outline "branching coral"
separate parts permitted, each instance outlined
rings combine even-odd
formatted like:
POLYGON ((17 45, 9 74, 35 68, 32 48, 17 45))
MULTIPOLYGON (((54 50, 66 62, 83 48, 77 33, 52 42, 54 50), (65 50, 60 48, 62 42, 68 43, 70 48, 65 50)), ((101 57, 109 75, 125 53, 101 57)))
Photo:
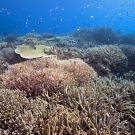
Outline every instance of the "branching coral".
POLYGON ((128 65, 128 61, 127 58, 117 46, 110 45, 110 46, 105 45, 100 47, 95 47, 90 50, 92 51, 90 51, 85 55, 84 59, 86 59, 85 62, 86 60, 89 64, 90 65, 97 71, 99 75, 107 75, 111 72, 115 73, 116 72, 121 72, 126 69, 128 65))
POLYGON ((95 43, 96 44, 114 44, 119 42, 119 35, 110 27, 96 27, 94 28, 84 29, 80 29, 80 30, 73 33, 73 36, 82 38, 86 41, 91 41, 95 43))
POLYGON ((39 112, 41 111, 40 108, 41 107, 42 108, 46 106, 46 103, 41 101, 37 99, 35 100, 31 100, 26 98, 26 94, 24 92, 18 91, 13 91, 1 89, 0 92, 0 108, 1 106, 0 115, 0 134, 2 135, 9 134, 7 135, 14 134, 22 134, 20 135, 27 134, 32 134, 32 131, 35 126, 36 122, 36 118, 37 118, 39 112), (40 107, 37 107, 39 106, 40 104, 40 107))
POLYGON ((46 48, 44 52, 49 55, 55 55, 58 57, 56 58, 63 59, 68 59, 77 58, 81 58, 79 55, 79 54, 80 50, 78 48, 79 51, 75 51, 71 48, 63 48, 55 47, 51 47, 47 49, 46 48))
POLYGON ((126 56, 128 60, 128 64, 129 62, 128 67, 129 72, 130 70, 134 71, 135 69, 134 70, 135 64, 134 60, 135 56, 135 46, 131 45, 120 45, 118 46, 126 56))
POLYGON ((22 67, 19 66, 19 64, 11 65, 8 68, 8 69, 1 77, 3 81, 2 86, 2 88, 18 89, 23 90, 29 95, 37 95, 41 93, 43 89, 44 88, 50 91, 51 92, 55 92, 59 90, 64 91, 67 86, 71 87, 76 86, 82 86, 96 79, 96 73, 91 67, 81 60, 79 59, 62 60, 58 60, 55 58, 40 58, 38 59, 32 60, 24 62, 22 67))
POLYGON ((121 76, 122 74, 128 70, 128 60, 126 56, 118 46, 110 45, 103 45, 105 46, 95 47, 94 47, 90 49, 83 49, 83 50, 75 48, 63 48, 53 47, 47 50, 46 53, 52 55, 57 55, 58 58, 63 59, 76 58, 80 58, 82 59, 96 70, 99 75, 104 76, 108 76, 110 72, 115 73, 120 73, 121 76))
POLYGON ((0 107, 2 108, 0 111, 0 125, 1 123, 0 130, 2 135, 7 134, 26 134, 35 135, 35 134, 39 135, 52 134, 65 135, 69 134, 70 135, 75 134, 80 135, 84 134, 85 135, 119 135, 117 134, 124 135, 130 135, 135 133, 134 124, 134 119, 135 115, 134 110, 133 98, 129 98, 133 93, 135 85, 130 82, 120 80, 119 82, 106 78, 99 78, 96 83, 92 82, 84 87, 67 88, 67 92, 65 93, 58 92, 54 93, 50 96, 47 90, 43 90, 42 94, 34 98, 35 99, 30 98, 26 98, 26 94, 24 92, 17 90, 17 91, 1 89, 0 94, 0 107), (114 103, 119 101, 119 109, 114 103))

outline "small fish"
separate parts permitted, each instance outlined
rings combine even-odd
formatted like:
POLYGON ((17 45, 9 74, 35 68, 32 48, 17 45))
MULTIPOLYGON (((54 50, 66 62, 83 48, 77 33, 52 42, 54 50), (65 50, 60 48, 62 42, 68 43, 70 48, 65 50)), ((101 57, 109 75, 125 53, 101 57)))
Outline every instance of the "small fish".
POLYGON ((20 67, 23 67, 23 62, 20 62, 18 63, 20 67))
POLYGON ((19 19, 18 22, 19 23, 22 21, 19 19))

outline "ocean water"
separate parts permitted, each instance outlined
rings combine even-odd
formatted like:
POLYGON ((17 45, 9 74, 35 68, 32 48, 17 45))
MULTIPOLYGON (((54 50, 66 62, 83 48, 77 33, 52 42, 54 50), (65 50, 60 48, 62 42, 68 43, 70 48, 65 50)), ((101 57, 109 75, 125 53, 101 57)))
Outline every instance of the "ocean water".
POLYGON ((74 135, 78 134, 97 135, 135 135, 135 0, 0 0, 0 109, 0 135, 60 135, 74 135))
POLYGON ((124 34, 130 33, 134 31, 135 29, 135 1, 133 0, 0 0, 0 36, 4 33, 12 34, 13 33, 20 35, 23 35, 29 32, 39 33, 52 33, 56 34, 65 33, 69 33, 82 28, 108 26, 112 27, 115 30, 119 31, 124 34))

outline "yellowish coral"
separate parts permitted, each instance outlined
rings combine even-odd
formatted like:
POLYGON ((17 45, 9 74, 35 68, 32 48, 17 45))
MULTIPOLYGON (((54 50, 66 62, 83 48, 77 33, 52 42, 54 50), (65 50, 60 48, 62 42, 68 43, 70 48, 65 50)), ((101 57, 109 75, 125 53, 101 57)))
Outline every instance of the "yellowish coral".
POLYGON ((23 45, 21 46, 17 46, 16 50, 15 48, 15 53, 20 54, 21 57, 24 58, 29 59, 41 57, 55 57, 55 55, 49 55, 44 53, 46 48, 47 49, 50 47, 43 45, 34 45, 35 48, 30 47, 32 46, 23 45))

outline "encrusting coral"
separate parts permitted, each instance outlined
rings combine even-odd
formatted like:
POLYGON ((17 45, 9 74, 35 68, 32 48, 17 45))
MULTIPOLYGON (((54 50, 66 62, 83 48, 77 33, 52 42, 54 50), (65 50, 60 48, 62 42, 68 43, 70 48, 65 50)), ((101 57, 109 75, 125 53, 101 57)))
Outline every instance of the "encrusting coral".
POLYGON ((68 87, 78 86, 82 86, 96 79, 97 75, 95 71, 87 64, 81 60, 79 59, 59 60, 55 58, 38 58, 34 60, 29 60, 23 63, 22 67, 18 64, 13 65, 9 65, 8 70, 6 70, 4 74, 0 76, 3 81, 1 86, 2 88, 15 89, 24 90, 30 96, 35 96, 41 93, 44 88, 50 92, 63 91, 68 87))

